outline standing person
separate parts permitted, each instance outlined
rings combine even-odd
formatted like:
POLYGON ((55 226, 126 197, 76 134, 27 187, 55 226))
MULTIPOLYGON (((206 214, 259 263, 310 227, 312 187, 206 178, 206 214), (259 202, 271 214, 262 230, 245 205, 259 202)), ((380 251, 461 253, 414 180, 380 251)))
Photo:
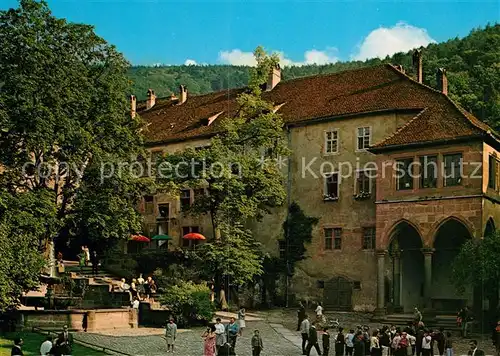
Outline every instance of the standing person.
POLYGON ((373 331, 372 336, 370 340, 370 355, 373 356, 381 356, 381 349, 379 339, 379 334, 378 330, 374 330, 376 331, 373 331))
POLYGON ((438 351, 438 355, 443 356, 445 352, 445 339, 444 328, 441 327, 440 329, 433 334, 433 339, 437 347, 438 351))
POLYGON ((364 341, 362 332, 358 331, 355 336, 354 343, 354 356, 364 356, 365 354, 365 343, 364 341))
POLYGON ((80 252, 77 256, 79 261, 80 273, 84 274, 83 273, 83 269, 85 265, 86 257, 83 245, 82 248, 82 250, 80 252))
POLYGON ((379 335, 379 341, 381 348, 382 356, 389 356, 389 351, 391 342, 390 337, 390 333, 387 327, 388 326, 384 326, 381 331, 379 335))
POLYGON ((222 311, 226 311, 228 310, 228 306, 225 293, 224 287, 222 285, 220 292, 220 296, 219 300, 221 309, 222 311))
POLYGON ((23 350, 22 352, 23 339, 19 338, 16 338, 14 341, 14 345, 11 350, 11 356, 15 356, 24 355, 23 350))
POLYGON ((52 338, 49 334, 46 338, 46 340, 41 344, 40 349, 40 355, 44 356, 49 355, 49 353, 51 350, 53 346, 53 343, 52 338))
POLYGON ((335 355, 338 356, 343 356, 345 351, 345 338, 343 332, 343 328, 339 327, 338 332, 335 343, 335 355))
POLYGON ((144 287, 145 281, 143 277, 143 274, 141 273, 138 278, 137 281, 137 285, 138 295, 141 300, 144 300, 145 298, 145 289, 144 287))
POLYGON ((309 329, 308 342, 306 349, 306 356, 310 356, 310 352, 313 347, 314 347, 317 353, 317 355, 321 355, 321 353, 318 342, 318 338, 316 326, 316 322, 313 322, 310 327, 309 329))
POLYGON ((306 311, 302 301, 299 301, 299 307, 297 311, 297 330, 295 331, 300 331, 300 326, 305 317, 306 313, 306 311))
POLYGON ((462 335, 465 339, 466 338, 471 325, 472 325, 474 320, 474 316, 471 310, 466 306, 464 309, 463 315, 464 317, 462 321, 462 335))
POLYGON ((393 338, 392 339, 391 345, 392 355, 398 355, 397 351, 399 350, 399 343, 401 340, 401 335, 399 331, 397 330, 393 338))
POLYGON ((157 286, 154 280, 152 278, 149 287, 150 296, 150 300, 153 304, 154 302, 154 298, 157 292, 157 286))
POLYGON ((73 335, 68 331, 68 327, 69 326, 65 325, 58 341, 60 349, 63 355, 71 355, 72 351, 73 341, 73 335))
POLYGON ((451 331, 446 333, 445 348, 446 352, 446 356, 453 356, 453 344, 451 331))
POLYGON ((301 324, 300 329, 300 331, 302 339, 302 354, 305 355, 306 355, 306 345, 308 341, 310 325, 307 314, 305 317, 301 324))
POLYGON ((97 276, 98 275, 99 265, 99 259, 97 253, 98 252, 94 250, 92 253, 91 258, 90 256, 92 267, 92 272, 93 276, 97 276))
POLYGON ((90 259, 90 251, 88 247, 88 246, 85 245, 83 248, 83 249, 85 256, 85 266, 87 267, 89 265, 90 259))
POLYGON ((203 356, 215 356, 216 354, 216 337, 215 330, 216 330, 214 325, 208 327, 202 336, 204 340, 204 352, 203 356))
POLYGON ((365 325, 363 328, 363 337, 365 344, 365 355, 370 355, 371 352, 370 345, 371 342, 369 332, 369 327, 365 325))
POLYGON ((215 326, 216 342, 216 346, 217 354, 218 354, 220 347, 225 344, 226 340, 225 335, 225 328, 223 324, 221 323, 221 319, 217 317, 215 326))
POLYGON ((398 346, 396 353, 399 356, 407 356, 408 354, 408 348, 410 348, 410 342, 408 338, 408 334, 406 332, 402 332, 401 335, 401 337, 398 344, 399 348, 398 346))
POLYGON ((315 310, 316 316, 316 320, 319 322, 321 322, 323 317, 323 310, 324 310, 321 304, 321 302, 318 302, 315 310))
POLYGON ((422 350, 422 346, 424 335, 424 330, 421 328, 419 328, 416 333, 416 342, 415 346, 416 356, 421 356, 422 350))
POLYGON ((478 349, 477 345, 478 345, 477 341, 475 340, 471 340, 469 344, 470 348, 470 349, 468 352, 468 356, 483 356, 485 355, 483 350, 478 349))
POLYGON ((346 352, 346 356, 353 356, 354 342, 355 335, 353 329, 350 329, 349 333, 346 335, 345 339, 345 343, 346 347, 345 348, 346 352))
POLYGON ((422 348, 421 346, 422 354, 424 356, 431 356, 432 352, 432 348, 431 345, 432 339, 428 331, 424 331, 424 335, 422 341, 422 348))
POLYGON ((174 346, 176 338, 177 330, 177 326, 175 323, 173 318, 170 318, 169 322, 166 326, 165 335, 167 346, 167 353, 170 352, 174 353, 174 346))
POLYGON ((414 322, 415 328, 419 328, 418 327, 422 321, 423 322, 422 314, 416 306, 414 309, 414 322))
POLYGON ((82 325, 82 329, 85 331, 83 332, 87 332, 88 324, 88 316, 89 312, 85 312, 85 314, 83 316, 82 325))
POLYGON ((238 322, 239 332, 239 336, 242 336, 243 329, 246 327, 245 318, 246 312, 244 307, 241 307, 239 311, 238 312, 238 322))
POLYGON ((496 327, 493 330, 492 337, 493 345, 495 346, 496 350, 497 356, 500 356, 500 319, 497 323, 496 327))
POLYGON ((140 305, 140 303, 137 297, 134 297, 134 299, 132 303, 132 308, 136 310, 138 310, 140 305))
POLYGON ((228 341, 233 349, 235 348, 236 341, 239 331, 238 325, 235 321, 235 320, 234 316, 230 318, 230 322, 227 326, 227 329, 228 341))
POLYGON ((324 327, 323 329, 322 338, 323 356, 328 356, 330 347, 330 335, 327 327, 324 327))
POLYGON ((252 354, 252 356, 260 356, 261 351, 263 350, 263 345, 262 338, 261 338, 259 330, 255 330, 254 333, 254 334, 251 340, 252 354))
POLYGON ((407 350, 408 351, 407 354, 409 356, 413 356, 415 355, 416 345, 416 338, 415 336, 411 334, 407 334, 407 335, 410 345, 407 350))

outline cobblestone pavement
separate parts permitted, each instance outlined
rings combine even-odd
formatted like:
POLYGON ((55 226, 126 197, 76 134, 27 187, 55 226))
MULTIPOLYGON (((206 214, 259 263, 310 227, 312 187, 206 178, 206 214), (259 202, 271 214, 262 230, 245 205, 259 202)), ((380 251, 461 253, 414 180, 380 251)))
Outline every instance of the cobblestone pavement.
MULTIPOLYGON (((298 335, 295 340, 292 334, 288 334, 286 339, 281 333, 283 330, 273 328, 270 324, 260 321, 247 322, 247 327, 244 331, 243 336, 238 338, 236 345, 236 352, 238 356, 248 356, 252 355, 250 343, 253 330, 259 329, 263 339, 264 351, 260 354, 263 356, 286 356, 301 355, 300 349, 296 344, 298 341, 298 335)), ((75 338, 82 341, 91 343, 96 345, 108 347, 112 349, 136 356, 145 355, 151 356, 158 355, 166 355, 166 344, 164 339, 160 335, 140 336, 136 336, 132 337, 128 336, 113 336, 89 333, 76 333, 75 338)), ((203 341, 201 337, 203 329, 196 328, 178 334, 175 354, 181 356, 203 356, 203 341)), ((311 355, 315 355, 314 351, 311 355)))

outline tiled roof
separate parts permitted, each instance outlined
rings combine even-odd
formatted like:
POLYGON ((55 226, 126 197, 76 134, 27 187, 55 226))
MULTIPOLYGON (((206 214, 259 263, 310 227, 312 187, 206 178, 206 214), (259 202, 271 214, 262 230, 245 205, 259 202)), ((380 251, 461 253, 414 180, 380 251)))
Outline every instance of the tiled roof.
MULTIPOLYGON (((492 129, 452 102, 448 97, 437 91, 416 82, 389 64, 326 75, 321 75, 280 82, 273 90, 263 94, 264 98, 278 106, 283 103, 278 112, 289 125, 320 118, 333 118, 348 115, 381 111, 404 110, 416 110, 420 113, 394 134, 379 143, 375 144, 374 148, 398 146, 414 143, 481 135, 492 129)), ((222 118, 232 116, 237 110, 236 97, 246 89, 242 88, 195 96, 189 96, 187 102, 181 105, 172 105, 170 98, 156 100, 156 106, 146 111, 139 103, 137 112, 147 122, 146 139, 150 144, 199 137, 216 133, 222 118), (220 112, 224 112, 211 125, 205 126, 206 119, 220 112)))

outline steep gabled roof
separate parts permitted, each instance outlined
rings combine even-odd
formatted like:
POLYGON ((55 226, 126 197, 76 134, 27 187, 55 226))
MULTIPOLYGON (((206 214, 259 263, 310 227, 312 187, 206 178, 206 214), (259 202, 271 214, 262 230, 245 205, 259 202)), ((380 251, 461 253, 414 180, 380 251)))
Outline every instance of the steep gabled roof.
MULTIPOLYGON (((419 114, 394 134, 373 146, 374 150, 411 144, 418 142, 428 142, 450 138, 465 137, 482 135, 492 131, 489 127, 456 105, 444 94, 415 81, 390 65, 381 65, 331 74, 300 78, 281 82, 272 90, 263 94, 264 98, 278 106, 284 103, 278 110, 287 125, 306 123, 311 120, 326 118, 333 119, 347 115, 400 110, 416 110, 419 114)), ((138 114, 149 124, 145 132, 147 142, 152 145, 157 143, 211 136, 219 131, 221 119, 233 116, 238 108, 236 97, 246 89, 240 88, 197 96, 190 96, 183 105, 172 105, 170 98, 156 99, 156 105, 148 111, 139 103, 138 114), (210 126, 204 125, 207 119, 222 112, 210 126)))

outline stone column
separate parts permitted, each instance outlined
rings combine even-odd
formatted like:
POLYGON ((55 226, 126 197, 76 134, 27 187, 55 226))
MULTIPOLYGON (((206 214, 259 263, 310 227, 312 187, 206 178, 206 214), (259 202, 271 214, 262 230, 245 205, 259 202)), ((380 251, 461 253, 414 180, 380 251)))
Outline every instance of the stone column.
POLYGON ((376 250, 377 258, 377 307, 374 314, 382 316, 385 315, 385 262, 386 250, 376 250))
POLYGON ((424 255, 424 294, 425 308, 429 310, 432 308, 431 294, 432 284, 432 258, 434 251, 434 249, 429 248, 425 248, 421 250, 424 255))
POLYGON ((393 258, 394 272, 393 283, 393 287, 394 309, 396 312, 400 312, 401 308, 401 255, 401 251, 398 250, 394 251, 392 256, 393 258))

